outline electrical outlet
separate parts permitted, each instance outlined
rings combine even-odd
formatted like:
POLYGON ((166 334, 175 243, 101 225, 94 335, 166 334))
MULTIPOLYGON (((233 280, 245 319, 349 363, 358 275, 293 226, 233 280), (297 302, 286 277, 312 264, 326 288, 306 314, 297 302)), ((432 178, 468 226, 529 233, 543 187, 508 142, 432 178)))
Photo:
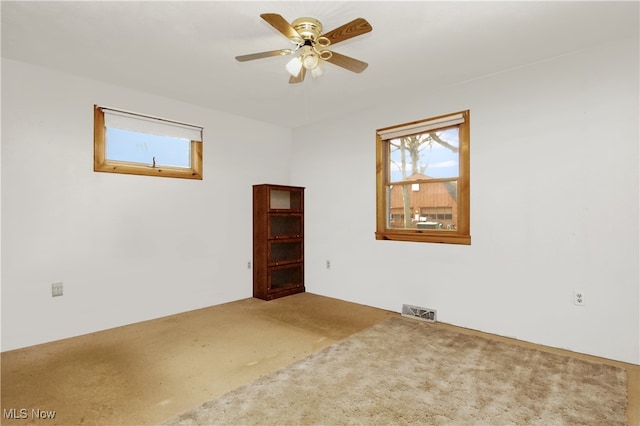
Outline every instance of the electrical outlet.
POLYGON ((58 282, 56 283, 52 283, 51 287, 52 293, 52 297, 56 297, 64 295, 63 294, 63 284, 62 282, 58 282))
POLYGON ((248 261, 247 264, 247 269, 251 269, 251 261, 248 261))
POLYGON ((575 290, 574 293, 574 304, 578 306, 584 306, 585 302, 584 297, 585 296, 583 291, 579 290, 575 290))
POLYGON ((331 269, 331 264, 330 260, 326 260, 326 269, 331 269))

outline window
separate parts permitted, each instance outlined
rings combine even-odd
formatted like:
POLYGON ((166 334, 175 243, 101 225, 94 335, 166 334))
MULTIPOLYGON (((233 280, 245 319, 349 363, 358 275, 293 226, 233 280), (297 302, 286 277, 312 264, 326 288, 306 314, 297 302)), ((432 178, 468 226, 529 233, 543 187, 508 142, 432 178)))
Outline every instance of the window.
POLYGON ((177 122, 98 106, 94 106, 94 171, 117 173, 195 179, 202 180, 202 127, 177 122))
POLYGON ((376 239, 457 244, 470 244, 469 194, 470 190, 469 177, 469 110, 377 130, 376 174, 377 192, 376 239))

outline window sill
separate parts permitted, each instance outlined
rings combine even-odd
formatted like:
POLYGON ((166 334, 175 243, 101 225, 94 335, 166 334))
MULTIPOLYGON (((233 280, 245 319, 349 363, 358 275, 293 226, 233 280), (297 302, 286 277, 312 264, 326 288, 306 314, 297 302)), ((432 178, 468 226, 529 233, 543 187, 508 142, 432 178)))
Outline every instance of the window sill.
POLYGON ((142 165, 133 165, 125 163, 110 161, 106 161, 102 163, 94 165, 94 171, 98 172, 102 172, 126 174, 180 178, 202 180, 202 174, 192 169, 169 167, 153 167, 142 165))
POLYGON ((383 232, 376 232, 376 239, 380 240, 403 241, 412 242, 439 243, 450 244, 471 245, 471 239, 470 235, 466 235, 454 234, 449 231, 428 232, 412 231, 387 231, 383 232))

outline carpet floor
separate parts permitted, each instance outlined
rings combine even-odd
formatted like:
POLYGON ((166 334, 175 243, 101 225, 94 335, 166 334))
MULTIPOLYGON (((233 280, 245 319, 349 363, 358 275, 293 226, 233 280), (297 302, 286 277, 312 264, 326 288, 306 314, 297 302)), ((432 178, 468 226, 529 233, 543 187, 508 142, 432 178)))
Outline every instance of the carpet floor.
POLYGON ((166 421, 165 425, 321 425, 384 425, 419 424, 442 425, 627 425, 627 373, 623 369, 452 331, 434 324, 402 317, 394 317, 351 336, 301 360, 166 421))

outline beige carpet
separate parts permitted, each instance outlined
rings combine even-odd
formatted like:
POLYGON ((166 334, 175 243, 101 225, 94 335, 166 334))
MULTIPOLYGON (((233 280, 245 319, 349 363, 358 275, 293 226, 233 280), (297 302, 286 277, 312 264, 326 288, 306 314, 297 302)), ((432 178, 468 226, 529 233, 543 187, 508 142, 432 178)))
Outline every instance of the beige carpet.
POLYGON ((621 369, 455 332, 437 325, 403 317, 394 317, 354 335, 306 358, 169 420, 166 425, 312 425, 393 425, 398 424, 437 425, 626 425, 626 372, 621 369))

